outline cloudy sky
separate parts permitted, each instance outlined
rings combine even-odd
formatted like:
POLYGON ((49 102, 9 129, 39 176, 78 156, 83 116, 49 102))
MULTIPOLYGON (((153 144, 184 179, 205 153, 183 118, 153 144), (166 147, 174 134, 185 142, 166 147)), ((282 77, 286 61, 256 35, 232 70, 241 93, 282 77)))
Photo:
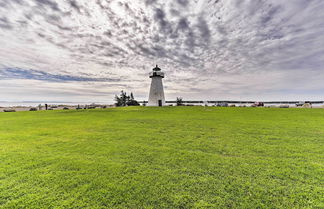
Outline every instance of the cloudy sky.
POLYGON ((279 100, 324 100, 324 0, 318 0, 0 0, 0 101, 48 101, 85 102, 113 102, 113 97, 121 90, 132 91, 137 99, 147 99, 150 82, 148 74, 157 63, 167 75, 164 80, 166 99, 173 100, 178 96, 188 99, 279 100))

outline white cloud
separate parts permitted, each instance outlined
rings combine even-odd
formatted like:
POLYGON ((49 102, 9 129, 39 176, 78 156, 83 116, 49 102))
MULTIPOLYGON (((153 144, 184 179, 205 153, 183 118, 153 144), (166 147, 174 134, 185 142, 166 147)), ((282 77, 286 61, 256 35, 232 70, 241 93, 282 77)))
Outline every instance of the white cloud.
POLYGON ((124 89, 132 91, 142 99, 146 99, 150 80, 147 74, 157 62, 166 72, 166 98, 171 99, 181 96, 191 99, 217 98, 222 99, 273 99, 292 98, 307 99, 323 97, 324 84, 319 79, 322 74, 324 59, 324 2, 320 0, 294 0, 290 1, 272 0, 216 0, 212 1, 202 0, 191 1, 181 0, 151 0, 141 1, 119 0, 113 1, 103 0, 97 1, 75 0, 3 0, 0 4, 0 87, 9 93, 1 93, 1 97, 10 100, 21 100, 23 96, 29 98, 23 100, 35 100, 57 98, 68 101, 83 100, 112 102, 113 95, 124 89), (38 71, 44 72, 49 78, 32 76, 38 71), (21 69, 26 71, 17 71, 15 75, 7 73, 6 69, 21 69), (65 78, 67 77, 74 80, 53 80, 53 78, 65 78), (89 78, 90 82, 81 81, 78 77, 89 78), (22 88, 30 92, 28 96, 22 92, 22 88), (32 87, 40 82, 43 88, 32 87))

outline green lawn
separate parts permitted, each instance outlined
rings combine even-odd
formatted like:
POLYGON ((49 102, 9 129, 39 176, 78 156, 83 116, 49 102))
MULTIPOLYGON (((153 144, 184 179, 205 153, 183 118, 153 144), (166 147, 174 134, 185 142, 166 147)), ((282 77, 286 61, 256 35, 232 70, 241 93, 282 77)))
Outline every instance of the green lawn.
POLYGON ((171 107, 157 108, 133 107, 131 108, 115 108, 103 110, 83 110, 0 113, 0 208, 226 208, 324 208, 324 109, 239 108, 199 107, 171 107))

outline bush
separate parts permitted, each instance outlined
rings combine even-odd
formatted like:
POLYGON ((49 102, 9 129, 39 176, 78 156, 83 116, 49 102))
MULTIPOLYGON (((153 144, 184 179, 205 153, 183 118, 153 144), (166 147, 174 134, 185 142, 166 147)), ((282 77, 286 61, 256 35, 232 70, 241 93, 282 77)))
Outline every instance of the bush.
POLYGON ((12 109, 4 109, 3 112, 16 112, 16 110, 12 109))
POLYGON ((129 100, 131 101, 127 102, 127 106, 139 106, 140 104, 135 100, 129 100))
POLYGON ((69 110, 69 108, 68 107, 64 107, 63 110, 69 110))
POLYGON ((28 110, 30 111, 37 111, 37 108, 33 107, 28 110))
POLYGON ((177 96, 176 101, 177 106, 183 106, 183 101, 182 97, 178 97, 177 96))

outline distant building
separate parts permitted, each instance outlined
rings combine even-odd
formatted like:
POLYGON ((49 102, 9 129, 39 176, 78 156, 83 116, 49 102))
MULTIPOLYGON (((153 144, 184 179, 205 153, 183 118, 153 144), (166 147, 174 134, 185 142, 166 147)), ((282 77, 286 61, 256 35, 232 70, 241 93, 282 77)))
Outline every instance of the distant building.
POLYGON ((150 78, 152 79, 150 89, 148 104, 148 106, 164 106, 165 104, 165 99, 163 86, 162 79, 164 78, 164 74, 158 66, 157 64, 156 66, 153 70, 149 75, 150 78))

